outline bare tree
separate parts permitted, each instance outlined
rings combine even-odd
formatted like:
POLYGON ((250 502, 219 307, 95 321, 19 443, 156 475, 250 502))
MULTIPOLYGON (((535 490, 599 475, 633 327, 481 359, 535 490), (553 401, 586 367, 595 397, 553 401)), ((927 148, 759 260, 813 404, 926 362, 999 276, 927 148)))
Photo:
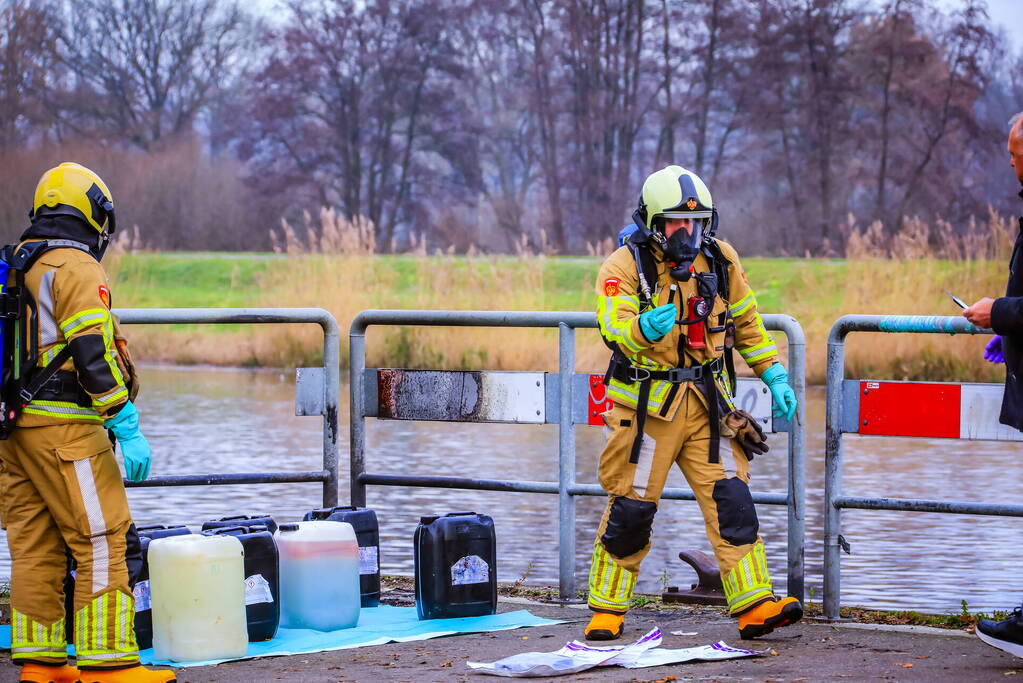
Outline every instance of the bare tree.
POLYGON ((54 39, 53 18, 49 7, 43 3, 29 0, 15 0, 4 3, 0 10, 0 149, 26 145, 35 137, 45 133, 51 122, 42 104, 42 96, 48 85, 47 79, 54 61, 54 55, 50 47, 54 39))
POLYGON ((58 39, 61 68, 66 76, 63 89, 52 104, 63 130, 75 134, 97 133, 105 139, 124 140, 145 150, 164 137, 191 130, 197 117, 242 58, 249 39, 246 17, 233 0, 65 0, 61 5, 63 20, 58 39))
POLYGON ((252 124, 242 132, 240 150, 267 184, 265 189, 286 202, 285 208, 295 210, 313 203, 340 207, 347 216, 364 215, 378 227, 377 242, 387 249, 395 239, 415 232, 422 203, 436 201, 433 163, 443 159, 445 135, 457 133, 445 125, 462 67, 452 39, 461 7, 454 3, 392 2, 355 2, 351 0, 320 0, 316 2, 293 2, 288 6, 289 16, 281 28, 269 32, 265 39, 272 47, 261 70, 254 76, 247 116, 252 124))

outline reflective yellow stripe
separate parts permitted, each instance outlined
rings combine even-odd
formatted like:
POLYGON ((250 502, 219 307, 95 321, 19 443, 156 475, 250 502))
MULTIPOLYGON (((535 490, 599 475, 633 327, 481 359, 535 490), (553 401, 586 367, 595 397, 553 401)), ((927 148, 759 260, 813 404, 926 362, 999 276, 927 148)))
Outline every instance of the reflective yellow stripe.
POLYGON ((758 542, 727 574, 723 579, 724 590, 728 604, 731 613, 739 612, 752 605, 773 595, 763 544, 758 542))
POLYGON ((125 385, 123 376, 116 362, 116 353, 114 341, 113 326, 111 318, 108 315, 102 326, 104 345, 105 350, 104 354, 104 358, 118 387, 124 387, 125 385))
POLYGON ((30 618, 16 610, 12 610, 12 626, 11 633, 12 637, 11 650, 13 659, 39 659, 44 658, 65 661, 67 657, 65 633, 65 624, 63 618, 47 626, 30 618))
POLYGON ((753 291, 750 289, 745 296, 736 303, 728 308, 730 313, 733 317, 739 316, 758 304, 753 291))
POLYGON ((602 333, 609 341, 620 344, 628 351, 633 353, 638 352, 649 346, 649 342, 634 338, 632 331, 632 319, 639 310, 638 296, 615 296, 613 297, 598 297, 597 318, 602 333), (620 316, 620 311, 632 315, 624 322, 620 316))
POLYGON ((760 333, 760 341, 754 345, 743 347, 737 347, 737 349, 746 362, 751 364, 771 356, 777 353, 777 349, 771 337, 764 326, 763 321, 759 313, 755 313, 755 317, 756 325, 760 333))
POLYGON ((621 567, 605 549, 598 539, 594 546, 589 579, 589 591, 588 602, 591 606, 601 609, 623 612, 628 610, 637 578, 635 574, 621 567))
MULTIPOLYGON (((638 384, 628 384, 612 379, 608 388, 608 397, 617 402, 635 407, 638 402, 638 384)), ((650 395, 648 401, 648 412, 652 413, 659 410, 664 399, 671 387, 671 383, 664 380, 654 380, 651 385, 650 395)))
POLYGON ((108 310, 104 308, 90 309, 80 312, 68 318, 59 325, 59 326, 66 339, 80 329, 110 320, 110 315, 108 310))
POLYGON ((771 356, 777 354, 777 350, 776 346, 773 342, 769 341, 746 349, 740 349, 740 353, 747 363, 754 363, 758 361, 771 356))
POLYGON ((44 367, 50 363, 66 346, 65 344, 55 344, 41 355, 39 362, 36 364, 40 367, 44 367))
POLYGON ((719 393, 729 410, 736 410, 735 405, 730 392, 730 386, 726 372, 723 371, 715 375, 715 379, 719 393))
POLYGON ((104 421, 94 409, 80 406, 76 403, 59 401, 34 400, 25 408, 22 413, 72 420, 92 422, 100 422, 104 421))
POLYGON ((93 398, 93 405, 103 407, 111 404, 122 398, 126 398, 128 394, 127 388, 122 387, 106 395, 93 398))
POLYGON ((79 666, 101 665, 113 663, 133 663, 138 661, 138 650, 132 628, 134 609, 133 597, 118 591, 99 596, 76 612, 76 637, 78 661, 79 666))

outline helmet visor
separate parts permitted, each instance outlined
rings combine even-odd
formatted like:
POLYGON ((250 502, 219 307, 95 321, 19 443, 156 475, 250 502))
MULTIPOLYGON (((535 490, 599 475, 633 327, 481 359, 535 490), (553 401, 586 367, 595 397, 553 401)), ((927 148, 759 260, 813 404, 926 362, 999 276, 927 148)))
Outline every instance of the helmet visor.
POLYGON ((664 217, 668 219, 661 224, 663 232, 669 245, 686 252, 694 252, 698 251, 706 233, 710 218, 694 218, 692 213, 676 216, 665 213, 664 217))

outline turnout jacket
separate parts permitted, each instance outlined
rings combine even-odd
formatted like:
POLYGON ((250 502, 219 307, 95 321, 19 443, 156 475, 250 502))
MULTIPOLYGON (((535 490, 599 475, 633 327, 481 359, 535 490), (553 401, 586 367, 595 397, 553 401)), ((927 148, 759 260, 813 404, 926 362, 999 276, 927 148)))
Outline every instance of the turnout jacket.
POLYGON ((25 407, 18 421, 18 427, 73 423, 101 423, 117 413, 129 399, 129 384, 134 385, 134 369, 116 318, 110 311, 111 297, 107 278, 102 266, 89 254, 76 248, 56 248, 43 253, 25 274, 25 284, 36 303, 39 327, 37 368, 45 367, 61 350, 70 344, 71 358, 61 367, 64 390, 74 386, 67 371, 73 371, 82 390, 79 401, 35 399, 25 407))
MULTIPOLYGON (((992 329, 1003 337, 1002 343, 1006 364, 1006 379, 1000 415, 1000 422, 1023 431, 1023 217, 1019 217, 1020 230, 1015 241, 1009 267, 1009 273, 1005 296, 995 300, 991 312, 992 329)), ((1023 199, 1023 190, 1019 195, 1023 199)))
MULTIPOLYGON (((643 335, 639 325, 640 307, 638 266, 629 247, 620 247, 607 258, 600 268, 596 283, 598 325, 604 338, 617 346, 634 365, 653 370, 662 370, 708 363, 723 356, 725 349, 725 324, 729 315, 735 320, 735 349, 758 376, 777 360, 777 350, 773 340, 764 327, 753 291, 749 285, 735 249, 726 242, 716 240, 723 256, 731 263, 727 269, 729 300, 723 299, 721 284, 707 321, 695 324, 704 326, 706 349, 687 349, 680 354, 680 336, 696 325, 675 325, 660 341, 652 342, 643 335)), ((669 303, 670 297, 679 309, 678 318, 686 319, 688 298, 697 294, 696 278, 682 283, 670 277, 670 266, 663 261, 658 250, 654 254, 658 274, 656 286, 650 282, 655 307, 669 303), (677 290, 672 297, 671 290, 673 284, 677 290)), ((652 380, 647 414, 660 419, 671 420, 692 382, 673 384, 666 380, 652 380)), ((628 383, 612 378, 608 386, 608 396, 617 404, 637 407, 639 383, 628 383)), ((696 272, 713 272, 712 265, 701 251, 693 264, 696 272)))

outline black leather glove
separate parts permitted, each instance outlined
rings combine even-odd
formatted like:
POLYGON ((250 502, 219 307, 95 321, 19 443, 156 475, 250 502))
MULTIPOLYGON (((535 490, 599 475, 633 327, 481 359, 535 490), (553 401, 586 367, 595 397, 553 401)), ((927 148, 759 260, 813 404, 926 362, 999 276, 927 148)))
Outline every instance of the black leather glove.
POLYGON ((755 419, 746 412, 738 409, 726 414, 721 420, 720 436, 734 439, 743 450, 748 460, 752 460, 755 454, 763 454, 769 451, 764 431, 755 419))

